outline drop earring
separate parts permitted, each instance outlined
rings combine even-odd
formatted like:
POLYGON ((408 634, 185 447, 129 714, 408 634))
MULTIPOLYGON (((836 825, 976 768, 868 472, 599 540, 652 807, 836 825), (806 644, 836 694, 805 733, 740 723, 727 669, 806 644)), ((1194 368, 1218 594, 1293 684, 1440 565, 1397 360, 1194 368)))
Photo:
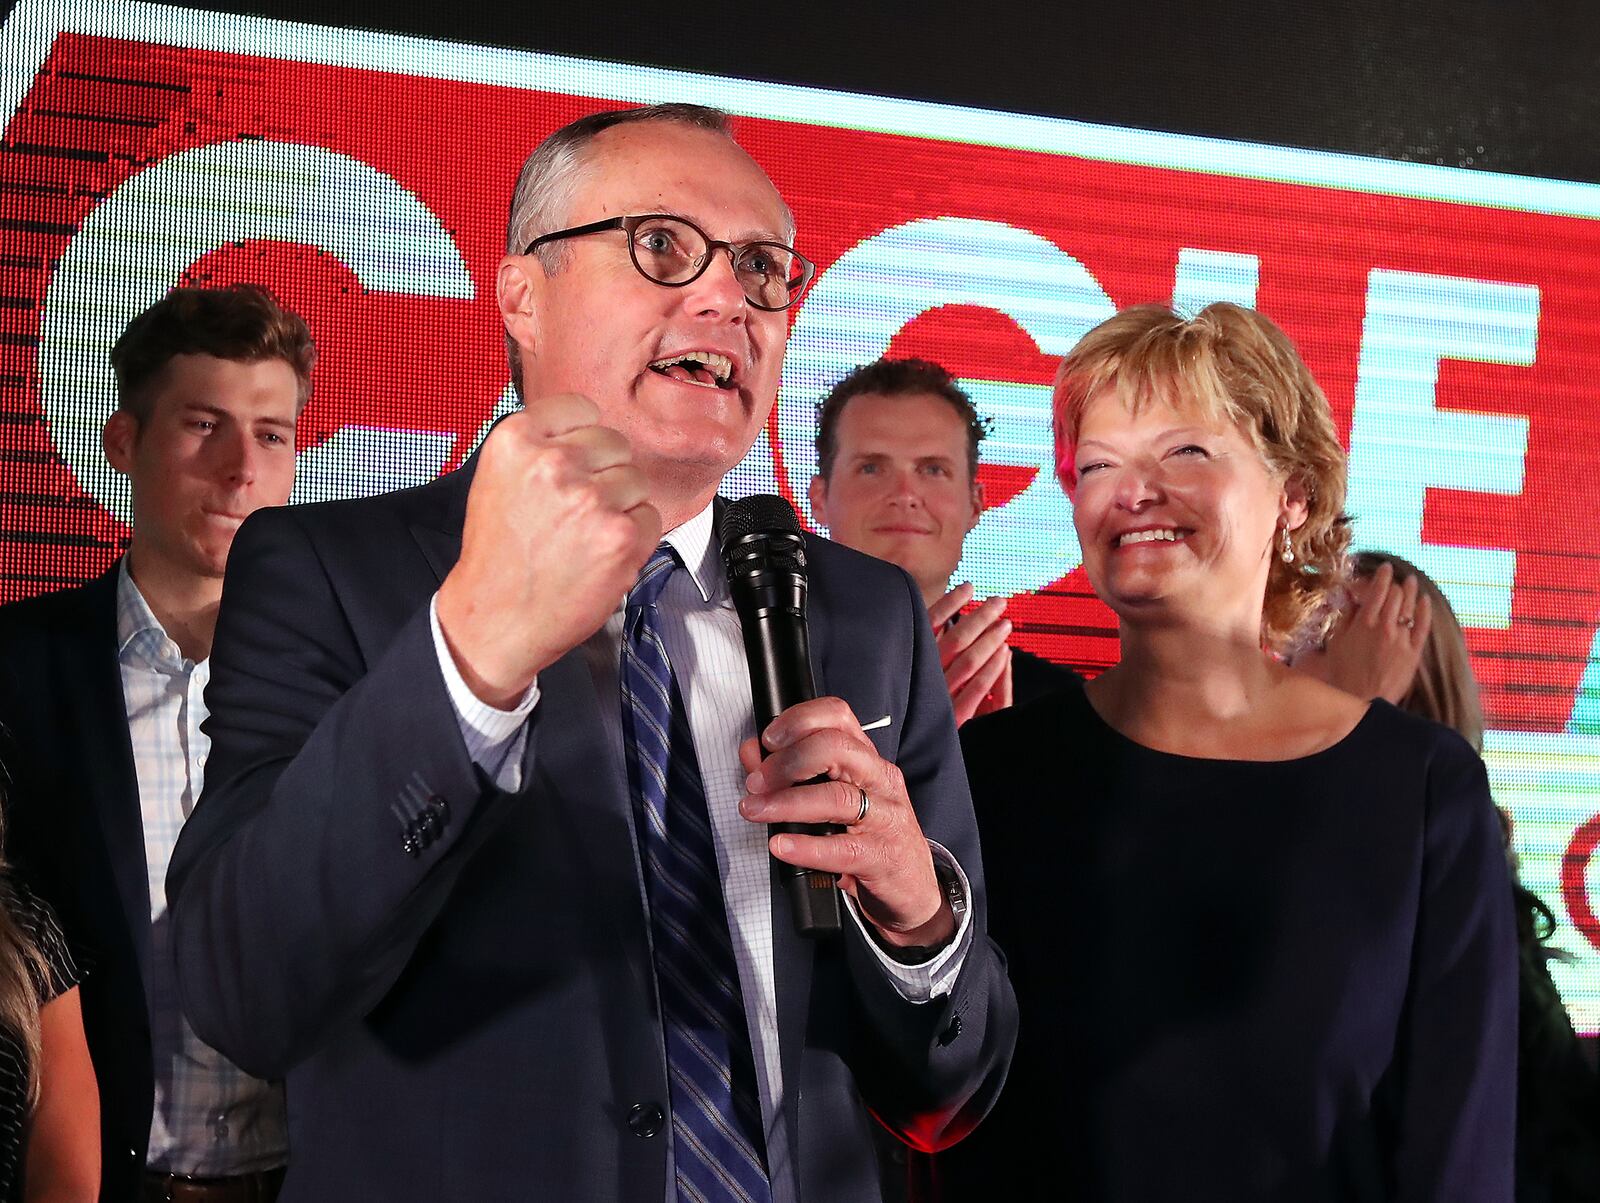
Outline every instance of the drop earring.
POLYGON ((1286 524, 1280 528, 1282 532, 1282 550, 1280 554, 1281 561, 1285 564, 1292 564, 1295 558, 1290 531, 1286 524))

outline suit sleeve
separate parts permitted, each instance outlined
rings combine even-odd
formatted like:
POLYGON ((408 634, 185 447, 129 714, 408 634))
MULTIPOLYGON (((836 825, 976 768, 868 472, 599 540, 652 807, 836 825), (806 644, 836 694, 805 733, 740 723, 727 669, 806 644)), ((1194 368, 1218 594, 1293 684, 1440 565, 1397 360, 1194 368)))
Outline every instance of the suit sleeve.
POLYGON ((328 570, 291 509, 260 512, 243 526, 231 551, 207 694, 212 745, 204 795, 182 831, 167 881, 182 1002, 197 1034, 247 1071, 264 1078, 279 1077, 322 1044, 328 1033, 364 1015, 386 994, 446 899, 465 862, 510 801, 471 762, 441 675, 425 600, 369 665, 345 616, 328 570))
POLYGON ((913 1147, 931 1152, 957 1142, 989 1111, 1004 1081, 1017 1035, 1017 1005, 1002 955, 987 935, 987 899, 976 823, 949 697, 929 621, 913 583, 902 573, 909 602, 898 608, 914 632, 908 702, 897 760, 925 835, 945 847, 964 870, 970 886, 971 936, 964 962, 949 992, 925 1002, 909 1002, 895 989, 857 926, 846 924, 846 958, 865 1026, 853 1070, 865 1101, 882 1122, 913 1147))
POLYGON ((1517 956, 1507 860, 1482 761, 1462 742, 1443 747, 1430 769, 1420 898, 1411 983, 1401 1033, 1402 1092, 1396 1147, 1397 1200, 1507 1201, 1512 1198, 1516 1099, 1517 956))

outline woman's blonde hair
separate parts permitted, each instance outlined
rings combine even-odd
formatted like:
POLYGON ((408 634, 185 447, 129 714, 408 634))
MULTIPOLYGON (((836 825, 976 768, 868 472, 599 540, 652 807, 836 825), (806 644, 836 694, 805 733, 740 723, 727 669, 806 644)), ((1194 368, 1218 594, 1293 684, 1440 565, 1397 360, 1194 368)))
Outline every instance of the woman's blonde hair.
POLYGON ((1285 565, 1274 547, 1263 606, 1263 642, 1280 651, 1310 624, 1331 613, 1328 602, 1343 580, 1350 529, 1345 514, 1346 460, 1327 400, 1286 335, 1261 313, 1230 303, 1214 303, 1189 319, 1160 304, 1129 307, 1091 330, 1063 360, 1056 379, 1053 402, 1058 477, 1069 491, 1075 488, 1073 453, 1086 407, 1102 394, 1115 394, 1135 414, 1156 402, 1240 429, 1256 448, 1271 473, 1302 488, 1309 509, 1303 525, 1289 534, 1295 562, 1285 565))
POLYGON ((1428 596, 1430 604, 1430 629, 1412 685, 1399 704, 1401 708, 1455 729, 1481 754, 1484 725, 1482 705, 1466 642, 1457 618, 1445 595, 1427 574, 1407 560, 1387 553, 1364 551, 1351 556, 1351 575, 1370 579, 1384 562, 1391 565, 1396 587, 1413 576, 1417 578, 1420 590, 1428 596))
MULTIPOLYGON (((0 1023, 21 1043, 26 1060, 26 1096, 30 1106, 37 1104, 40 1087, 41 1035, 41 993, 52 979, 50 967, 34 939, 6 906, 0 904, 0 1023)), ((9 877, 9 868, 0 867, 0 874, 9 877)))

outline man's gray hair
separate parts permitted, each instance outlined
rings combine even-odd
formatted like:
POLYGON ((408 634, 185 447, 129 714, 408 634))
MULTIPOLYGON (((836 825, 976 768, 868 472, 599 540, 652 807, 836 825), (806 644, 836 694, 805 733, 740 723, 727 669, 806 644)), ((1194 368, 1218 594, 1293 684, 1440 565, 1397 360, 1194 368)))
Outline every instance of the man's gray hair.
MULTIPOLYGON (((593 113, 556 130, 528 155, 519 173, 508 214, 506 254, 521 254, 531 240, 558 229, 567 220, 570 202, 577 186, 585 148, 600 133, 617 126, 656 121, 664 121, 708 130, 734 140, 729 115, 720 109, 685 103, 672 103, 593 113)), ((556 245, 535 252, 549 272, 559 270, 567 248, 556 245)))
MULTIPOLYGON (((668 103, 588 114, 554 132, 529 154, 519 173, 509 209, 506 232, 506 254, 520 254, 535 238, 562 228, 571 217, 570 206, 582 176, 588 144, 601 133, 613 127, 648 122, 667 122, 708 130, 735 142, 729 115, 720 109, 690 103, 668 103)), ((571 248, 556 242, 534 251, 547 275, 553 275, 564 267, 571 248)), ((507 331, 506 346, 512 382, 520 398, 522 390, 520 349, 507 331)), ((793 240, 793 219, 785 206, 786 236, 793 240)))

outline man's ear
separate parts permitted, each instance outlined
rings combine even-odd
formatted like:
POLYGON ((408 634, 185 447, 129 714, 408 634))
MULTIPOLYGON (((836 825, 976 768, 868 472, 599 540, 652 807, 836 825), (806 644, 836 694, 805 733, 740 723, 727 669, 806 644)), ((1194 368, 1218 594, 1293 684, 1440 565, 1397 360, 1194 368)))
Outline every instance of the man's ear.
POLYGON ((533 354, 536 346, 537 324, 535 315, 537 291, 543 280, 543 274, 535 259, 525 256, 505 256, 497 269, 496 284, 497 303, 508 334, 521 350, 524 359, 533 354))
POLYGON ((108 461, 115 470, 125 476, 131 475, 135 449, 139 433, 139 423, 137 418, 127 410, 119 408, 107 419, 102 431, 102 446, 108 461))
POLYGON ((826 514, 827 485, 824 477, 820 475, 813 475, 808 490, 808 495, 811 507, 814 524, 820 526, 829 526, 826 514))
POLYGON ((971 488, 972 516, 966 525, 964 533, 970 533, 976 526, 980 520, 985 509, 983 484, 974 476, 971 488))

